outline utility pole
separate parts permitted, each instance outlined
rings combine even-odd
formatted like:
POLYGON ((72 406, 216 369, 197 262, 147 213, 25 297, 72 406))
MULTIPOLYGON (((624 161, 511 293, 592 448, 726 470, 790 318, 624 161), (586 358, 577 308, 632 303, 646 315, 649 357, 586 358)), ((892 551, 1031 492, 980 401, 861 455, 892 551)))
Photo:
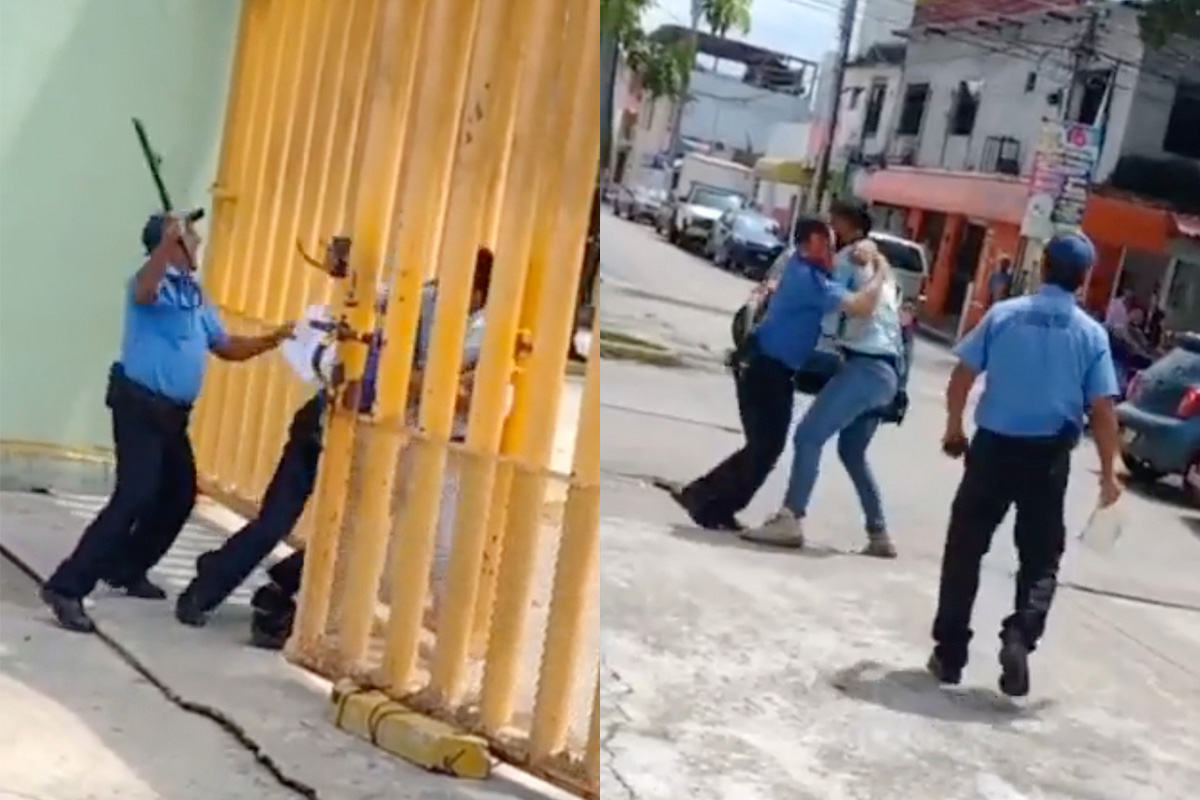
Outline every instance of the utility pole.
POLYGON ((698 49, 699 35, 699 29, 702 17, 702 8, 700 0, 691 0, 691 18, 687 45, 692 54, 692 59, 685 74, 679 97, 675 101, 671 124, 671 135, 668 155, 670 160, 670 169, 674 167, 674 161, 682 155, 682 122, 690 84, 691 73, 695 65, 695 54, 698 49))
POLYGON ((1096 55, 1099 38, 1100 10, 1093 4, 1088 3, 1087 8, 1088 15, 1083 33, 1077 45, 1072 49, 1071 74, 1062 105, 1061 120, 1065 122, 1071 119, 1075 99, 1082 74, 1092 62, 1096 55))
POLYGON ((816 213, 821 210, 828 185, 834 144, 840 117, 842 95, 844 87, 846 65, 849 59, 854 27, 858 9, 858 0, 844 0, 840 25, 839 49, 833 75, 833 105, 830 116, 828 131, 815 171, 812 189, 808 201, 810 213, 816 213))

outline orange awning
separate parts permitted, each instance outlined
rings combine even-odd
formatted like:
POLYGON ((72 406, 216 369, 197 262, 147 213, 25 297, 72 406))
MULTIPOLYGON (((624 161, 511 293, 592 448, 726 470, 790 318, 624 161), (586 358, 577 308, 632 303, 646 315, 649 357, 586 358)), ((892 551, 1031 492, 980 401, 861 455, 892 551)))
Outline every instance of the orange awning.
POLYGON ((1023 219, 1029 194, 1028 184, 1018 179, 1004 176, 906 168, 889 168, 868 174, 862 182, 861 191, 865 199, 877 203, 949 214, 959 214, 988 221, 1020 225, 1023 219))

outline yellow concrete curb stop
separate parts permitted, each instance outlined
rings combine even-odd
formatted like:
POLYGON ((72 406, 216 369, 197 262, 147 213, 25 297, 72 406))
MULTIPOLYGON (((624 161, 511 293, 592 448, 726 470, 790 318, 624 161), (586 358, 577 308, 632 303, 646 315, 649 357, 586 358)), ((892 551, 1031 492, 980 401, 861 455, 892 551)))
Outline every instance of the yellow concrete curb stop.
POLYGON ((331 694, 331 714, 336 727, 368 742, 389 753, 430 771, 466 779, 483 780, 491 775, 492 758, 485 740, 477 736, 466 734, 444 723, 419 713, 391 699, 378 690, 364 689, 351 681, 343 680, 334 685, 331 694))

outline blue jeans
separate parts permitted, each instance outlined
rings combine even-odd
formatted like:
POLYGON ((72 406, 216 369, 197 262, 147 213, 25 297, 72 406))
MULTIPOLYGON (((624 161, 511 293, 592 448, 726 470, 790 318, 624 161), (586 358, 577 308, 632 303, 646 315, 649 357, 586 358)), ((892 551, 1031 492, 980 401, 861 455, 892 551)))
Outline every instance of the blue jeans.
POLYGON ((785 507, 801 518, 805 516, 818 475, 820 459, 824 445, 835 435, 839 435, 838 454, 853 483, 863 508, 868 533, 885 533, 886 525, 879 489, 866 458, 866 452, 881 422, 876 412, 891 401, 897 392, 899 379, 895 366, 887 360, 850 355, 840 370, 819 393, 797 426, 794 435, 794 458, 785 503, 785 507))

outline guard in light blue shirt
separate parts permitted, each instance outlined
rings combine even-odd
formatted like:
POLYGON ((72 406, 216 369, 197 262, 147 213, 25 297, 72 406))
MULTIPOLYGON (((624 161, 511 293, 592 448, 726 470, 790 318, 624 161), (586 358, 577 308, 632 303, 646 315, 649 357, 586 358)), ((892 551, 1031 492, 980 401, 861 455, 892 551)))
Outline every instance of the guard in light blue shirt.
POLYGON ((943 559, 938 609, 932 632, 936 645, 928 667, 943 683, 958 683, 967 660, 971 615, 978 586, 981 561, 1010 506, 1016 505, 1015 542, 1019 560, 1014 612, 1001 625, 1001 690, 1011 696, 1025 696, 1029 690, 1028 656, 1043 635, 1065 544, 1064 506, 1073 450, 1079 441, 1088 417, 1101 462, 1100 507, 1115 503, 1121 491, 1114 472, 1119 447, 1115 400, 1119 393, 1107 335, 1100 324, 1078 307, 1075 296, 1096 261, 1095 247, 1085 236, 1077 234, 1057 236, 1044 248, 1042 289, 1036 294, 997 303, 955 350, 960 360, 951 377, 947 393, 947 423, 942 449, 952 457, 966 456, 966 468, 953 504, 943 559), (971 388, 978 375, 986 375, 986 384, 976 410, 976 433, 968 443, 962 420, 971 388))
POLYGON ((191 408, 200 392, 209 351, 228 361, 244 361, 274 348, 292 333, 288 324, 264 336, 246 337, 228 335, 212 306, 208 304, 193 271, 200 240, 190 220, 186 225, 172 216, 154 215, 144 226, 142 237, 148 260, 126 284, 124 326, 120 360, 110 369, 106 403, 112 412, 116 466, 115 488, 107 504, 87 528, 73 553, 64 561, 46 583, 41 594, 62 626, 75 632, 93 632, 94 625, 81 604, 100 579, 132 596, 149 599, 165 599, 165 592, 149 580, 148 573, 169 549, 191 513, 196 493, 196 469, 187 432, 191 408))

